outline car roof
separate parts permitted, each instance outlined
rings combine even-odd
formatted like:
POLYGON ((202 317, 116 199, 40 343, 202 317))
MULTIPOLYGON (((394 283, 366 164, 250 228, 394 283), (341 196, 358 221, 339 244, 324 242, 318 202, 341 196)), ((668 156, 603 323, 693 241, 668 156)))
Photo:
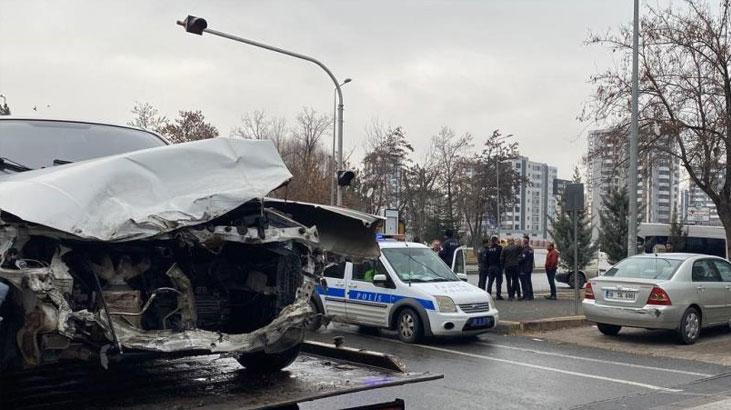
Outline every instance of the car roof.
POLYGON ((73 119, 52 118, 27 116, 18 116, 10 115, 8 116, 0 116, 0 121, 10 120, 11 121, 33 121, 40 122, 38 121, 57 122, 71 123, 84 124, 97 125, 129 129, 148 133, 153 135, 158 138, 167 145, 171 144, 163 136, 153 131, 137 127, 97 121, 93 121, 73 119))
POLYGON ((713 255, 693 253, 647 253, 643 254, 634 255, 633 258, 650 258, 659 257, 667 259, 680 260, 686 260, 694 258, 710 258, 725 259, 720 257, 713 255))
POLYGON ((383 240, 378 242, 380 248, 423 248, 430 249, 429 247, 423 244, 415 242, 410 242, 391 240, 383 240))

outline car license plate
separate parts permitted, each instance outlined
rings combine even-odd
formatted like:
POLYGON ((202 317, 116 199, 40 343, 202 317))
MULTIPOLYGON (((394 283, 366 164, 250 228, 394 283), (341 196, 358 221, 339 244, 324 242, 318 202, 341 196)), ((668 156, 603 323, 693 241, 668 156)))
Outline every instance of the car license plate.
POLYGON ((492 318, 488 317, 478 317, 476 318, 472 318, 470 322, 470 326, 475 327, 484 327, 489 325, 492 318))
POLYGON ((637 291, 621 290, 605 290, 605 299, 624 300, 629 300, 633 301, 636 299, 637 291))

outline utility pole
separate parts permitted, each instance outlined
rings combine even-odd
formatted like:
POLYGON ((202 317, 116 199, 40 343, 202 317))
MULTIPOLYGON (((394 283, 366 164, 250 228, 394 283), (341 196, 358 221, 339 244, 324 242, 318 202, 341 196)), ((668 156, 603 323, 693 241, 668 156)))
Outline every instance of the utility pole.
POLYGON ((629 144, 629 157, 628 182, 629 204, 629 222, 627 244, 627 252, 628 256, 636 255, 637 249, 637 212, 638 158, 638 73, 639 19, 639 0, 634 0, 633 44, 632 57, 632 89, 631 112, 631 124, 629 144))

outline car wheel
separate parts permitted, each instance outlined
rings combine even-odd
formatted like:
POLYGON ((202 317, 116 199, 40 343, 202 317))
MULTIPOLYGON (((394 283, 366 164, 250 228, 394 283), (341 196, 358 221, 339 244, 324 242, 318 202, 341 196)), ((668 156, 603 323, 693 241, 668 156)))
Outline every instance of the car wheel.
POLYGON ((294 362, 298 356, 300 351, 300 344, 278 353, 272 353, 258 352, 241 354, 236 360, 249 371, 257 373, 271 373, 276 372, 288 366, 294 362))
POLYGON ((397 319, 397 323, 396 327, 398 332, 398 336, 401 341, 408 343, 415 343, 421 338, 423 330, 423 326, 420 318, 414 310, 409 308, 405 308, 399 312, 397 319))
MULTIPOLYGON (((578 281, 579 289, 583 288, 586 282, 586 278, 584 274, 580 271, 579 274, 578 281)), ((570 288, 574 289, 574 274, 572 273, 568 275, 567 285, 568 284, 570 288)))
POLYGON ((700 335, 701 325, 701 318, 699 312, 696 308, 690 307, 685 312, 681 320, 679 329, 678 330, 680 341, 684 344, 689 345, 695 343, 700 335))
POLYGON ((597 323, 597 326, 600 332, 605 335, 610 336, 616 336, 619 332, 621 330, 621 326, 607 324, 597 323))
POLYGON ((305 329, 314 332, 320 329, 322 325, 322 318, 321 313, 317 307, 316 303, 310 298, 309 305, 313 313, 313 315, 307 318, 303 323, 305 329))

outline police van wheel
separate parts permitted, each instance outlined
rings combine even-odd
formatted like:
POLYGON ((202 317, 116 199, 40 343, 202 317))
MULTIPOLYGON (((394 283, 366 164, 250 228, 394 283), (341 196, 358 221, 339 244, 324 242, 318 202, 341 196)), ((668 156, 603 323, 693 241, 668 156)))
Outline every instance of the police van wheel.
POLYGON ((399 312, 396 326, 399 339, 404 342, 409 343, 415 343, 421 338, 423 331, 423 325, 419 316, 413 309, 405 308, 399 312))

